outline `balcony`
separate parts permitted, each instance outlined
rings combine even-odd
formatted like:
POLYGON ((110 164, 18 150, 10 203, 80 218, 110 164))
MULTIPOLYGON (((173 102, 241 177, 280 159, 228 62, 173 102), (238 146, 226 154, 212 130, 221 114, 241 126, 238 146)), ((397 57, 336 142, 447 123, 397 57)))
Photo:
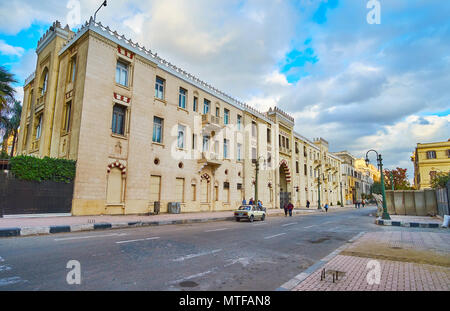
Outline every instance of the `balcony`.
POLYGON ((35 112, 39 112, 44 106, 46 99, 46 94, 43 94, 45 95, 41 95, 37 100, 36 103, 35 112))
POLYGON ((202 158, 198 160, 198 163, 203 164, 203 167, 208 165, 214 168, 216 168, 221 165, 222 165, 222 161, 221 161, 216 153, 212 152, 202 152, 201 157, 202 158))
POLYGON ((221 118, 215 116, 208 113, 209 114, 203 114, 202 117, 202 127, 204 131, 205 132, 209 133, 213 131, 217 131, 221 129, 223 127, 223 123, 221 118))
POLYGON ((280 152, 290 155, 292 151, 291 149, 281 146, 280 147, 280 152))

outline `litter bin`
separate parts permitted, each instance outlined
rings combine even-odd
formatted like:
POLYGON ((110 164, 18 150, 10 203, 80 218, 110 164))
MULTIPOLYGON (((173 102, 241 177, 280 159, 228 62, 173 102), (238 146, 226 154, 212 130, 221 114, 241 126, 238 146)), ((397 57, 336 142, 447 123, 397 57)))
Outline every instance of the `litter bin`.
POLYGON ((154 204, 154 214, 158 215, 160 212, 160 203, 159 201, 155 201, 154 204))

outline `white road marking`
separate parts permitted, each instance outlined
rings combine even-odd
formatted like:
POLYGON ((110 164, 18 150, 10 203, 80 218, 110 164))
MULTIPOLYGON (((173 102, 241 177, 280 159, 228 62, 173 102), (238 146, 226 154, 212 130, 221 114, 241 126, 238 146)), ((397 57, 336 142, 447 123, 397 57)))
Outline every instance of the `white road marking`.
POLYGON ((118 244, 130 243, 134 242, 145 241, 151 240, 160 239, 160 237, 150 237, 152 238, 147 238, 131 240, 119 241, 115 242, 118 244))
POLYGON ((0 255, 0 262, 4 262, 4 260, 0 255))
POLYGON ((6 265, 0 265, 0 272, 12 270, 10 269, 12 268, 6 265))
POLYGON ((0 279, 0 286, 5 286, 14 284, 25 281, 26 283, 26 281, 21 279, 20 277, 16 276, 12 277, 4 278, 0 279))
POLYGON ((68 240, 85 239, 95 238, 104 237, 119 236, 123 236, 127 235, 127 233, 123 233, 117 234, 119 233, 112 233, 114 234, 96 235, 90 236, 74 237, 62 238, 54 239, 54 241, 63 241, 68 240))
POLYGON ((269 239, 280 236, 287 234, 285 233, 282 233, 278 234, 266 237, 263 239, 269 239))
POLYGON ((207 230, 203 232, 213 232, 220 231, 229 230, 229 228, 221 228, 219 229, 207 230))
POLYGON ((310 228, 315 226, 317 225, 313 225, 305 227, 304 226, 305 229, 310 228))
POLYGON ((204 252, 196 254, 192 254, 185 256, 184 256, 173 260, 171 261, 178 262, 190 259, 201 256, 213 254, 219 252, 223 250, 221 249, 217 249, 212 251, 204 252))
POLYGON ((288 226, 291 225, 298 224, 296 223, 289 223, 287 224, 283 224, 282 227, 288 226))

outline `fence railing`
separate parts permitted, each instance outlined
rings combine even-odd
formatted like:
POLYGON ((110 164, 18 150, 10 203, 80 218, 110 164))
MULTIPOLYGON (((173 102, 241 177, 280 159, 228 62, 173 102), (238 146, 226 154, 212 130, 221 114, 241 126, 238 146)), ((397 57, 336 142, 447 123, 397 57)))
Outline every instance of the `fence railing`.
POLYGON ((447 187, 436 189, 436 194, 437 206, 438 214, 442 217, 444 217, 444 215, 450 215, 450 204, 449 200, 450 194, 450 181, 449 181, 446 186, 447 187))

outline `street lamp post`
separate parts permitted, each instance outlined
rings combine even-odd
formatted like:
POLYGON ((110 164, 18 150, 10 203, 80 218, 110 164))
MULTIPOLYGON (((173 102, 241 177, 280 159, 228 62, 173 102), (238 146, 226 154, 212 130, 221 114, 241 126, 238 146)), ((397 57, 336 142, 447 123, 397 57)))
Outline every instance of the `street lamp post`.
POLYGON ((96 16, 99 10, 104 6, 106 7, 107 5, 107 0, 105 0, 102 4, 96 11, 94 15, 94 23, 96 20, 96 16))
POLYGON ((342 181, 340 181, 340 191, 341 203, 341 207, 344 207, 343 201, 342 186, 342 181))
POLYGON ((262 157, 264 160, 264 157, 263 156, 259 156, 256 161, 255 166, 256 171, 255 180, 255 202, 258 202, 258 182, 259 166, 259 161, 262 157))
POLYGON ((320 191, 320 167, 319 165, 317 169, 318 171, 318 209, 321 209, 320 191))
POLYGON ((366 158, 365 160, 367 167, 370 162, 368 155, 369 152, 375 152, 377 156, 377 160, 380 171, 381 185, 382 189, 383 209, 382 219, 385 220, 389 220, 391 219, 389 214, 388 214, 386 202, 385 186, 384 182, 383 171, 383 167, 381 154, 378 154, 378 152, 374 150, 369 150, 366 154, 366 158))

